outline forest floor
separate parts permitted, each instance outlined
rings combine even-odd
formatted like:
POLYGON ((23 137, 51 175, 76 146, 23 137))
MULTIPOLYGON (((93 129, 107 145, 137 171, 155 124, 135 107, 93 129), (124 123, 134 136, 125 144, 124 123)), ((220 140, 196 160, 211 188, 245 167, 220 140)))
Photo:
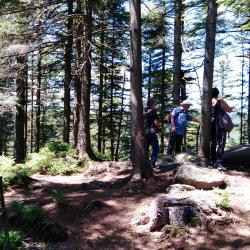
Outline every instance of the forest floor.
POLYGON ((40 206, 47 210, 50 217, 55 221, 66 228, 68 233, 68 238, 65 242, 49 244, 47 243, 36 242, 26 239, 26 249, 39 250, 45 249, 50 250, 125 249, 193 249, 202 250, 223 249, 227 250, 238 249, 250 249, 250 169, 247 171, 239 171, 236 169, 231 169, 225 172, 229 185, 225 188, 229 195, 232 212, 238 218, 235 222, 225 225, 217 223, 212 227, 204 229, 199 227, 191 228, 184 234, 177 237, 165 237, 158 232, 136 232, 131 224, 131 220, 136 210, 141 204, 150 200, 165 192, 166 188, 172 184, 175 169, 171 169, 145 182, 145 186, 143 192, 138 194, 131 192, 122 180, 126 179, 132 171, 131 166, 126 162, 104 162, 102 163, 92 163, 86 173, 70 176, 55 176, 37 175, 31 176, 35 181, 29 189, 12 188, 6 191, 5 198, 7 204, 13 201, 20 200, 24 200, 30 204, 35 204, 40 206), (66 200, 66 204, 62 207, 56 205, 50 192, 53 188, 62 192, 66 200))

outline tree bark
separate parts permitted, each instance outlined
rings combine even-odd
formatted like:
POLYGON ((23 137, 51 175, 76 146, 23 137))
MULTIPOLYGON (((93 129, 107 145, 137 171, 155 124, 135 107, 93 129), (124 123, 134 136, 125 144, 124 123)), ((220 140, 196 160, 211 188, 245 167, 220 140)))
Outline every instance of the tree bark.
POLYGON ((121 135, 122 123, 123 118, 124 120, 123 114, 124 116, 124 95, 126 79, 126 71, 124 68, 123 83, 121 97, 121 109, 119 122, 118 127, 118 133, 116 149, 115 156, 115 161, 118 161, 119 159, 120 140, 121 135))
POLYGON ((173 76, 173 106, 179 105, 180 104, 180 100, 181 72, 181 68, 182 48, 181 40, 182 32, 182 8, 183 8, 182 4, 182 0, 175 0, 174 6, 175 10, 174 31, 174 49, 173 76))
POLYGON ((131 47, 131 72, 130 76, 131 80, 131 95, 130 99, 131 117, 131 130, 132 134, 131 143, 131 153, 132 163, 134 170, 135 175, 139 178, 139 173, 141 177, 147 177, 151 174, 148 165, 149 165, 146 145, 146 141, 144 136, 143 119, 142 89, 142 75, 141 52, 141 11, 140 0, 130 0, 130 15, 131 47))
POLYGON ((150 52, 149 55, 149 70, 148 74, 149 72, 148 85, 148 100, 150 99, 151 93, 151 89, 152 75, 152 52, 150 52))
POLYGON ((210 155, 210 137, 211 121, 211 105, 211 91, 213 83, 213 74, 214 64, 215 46, 216 28, 217 10, 217 6, 216 0, 209 0, 208 5, 208 12, 206 24, 206 30, 205 53, 204 64, 203 85, 202 98, 202 102, 201 113, 202 111, 201 120, 201 143, 199 151, 199 157, 207 163, 209 159, 210 155))
POLYGON ((36 142, 35 151, 38 152, 40 148, 40 140, 41 126, 40 122, 41 110, 41 54, 40 56, 41 50, 39 49, 38 61, 37 68, 37 84, 36 101, 36 142))
POLYGON ((165 107, 166 109, 165 102, 165 78, 166 74, 165 69, 165 55, 166 51, 165 42, 164 42, 162 50, 162 69, 161 76, 162 80, 161 85, 161 131, 160 135, 161 139, 161 147, 160 149, 161 153, 164 153, 164 142, 165 124, 165 107))
POLYGON ((31 109, 30 113, 31 111, 30 124, 30 153, 34 152, 33 151, 33 146, 34 130, 33 124, 34 118, 34 60, 33 55, 32 53, 31 64, 31 109))
MULTIPOLYGON (((114 158, 114 135, 113 118, 114 114, 113 110, 114 102, 114 81, 114 50, 112 49, 111 56, 111 73, 110 84, 111 82, 110 91, 110 122, 109 126, 110 130, 110 147, 111 159, 113 162, 114 158)), ((114 48, 115 48, 115 39, 114 35, 115 29, 114 31, 115 25, 115 20, 113 15, 112 40, 112 48, 114 48)))
POLYGON ((241 42, 242 48, 242 54, 241 71, 241 100, 240 117, 240 144, 244 144, 244 136, 243 132, 244 122, 244 116, 243 111, 244 105, 243 100, 244 102, 244 74, 245 58, 244 49, 243 45, 243 41, 241 42))
POLYGON ((104 77, 103 73, 104 67, 104 34, 104 27, 102 27, 101 33, 101 37, 100 56, 100 81, 99 92, 99 96, 98 119, 98 151, 101 152, 102 152, 102 140, 103 136, 102 132, 103 126, 103 83, 104 77))
POLYGON ((63 137, 63 141, 69 143, 70 127, 70 116, 71 112, 70 103, 70 87, 72 76, 71 72, 72 54, 73 34, 72 35, 73 21, 72 15, 73 13, 73 0, 67 0, 68 10, 68 18, 66 26, 67 26, 67 35, 65 47, 65 51, 64 60, 65 64, 64 69, 65 74, 64 83, 64 120, 63 137))
POLYGON ((248 136, 248 144, 250 144, 250 51, 249 49, 248 62, 248 134, 247 132, 248 136))
MULTIPOLYGON (((74 145, 76 149, 76 153, 78 154, 78 133, 79 127, 80 113, 79 115, 80 110, 81 96, 81 77, 82 73, 81 66, 83 62, 82 55, 82 39, 81 39, 83 31, 83 27, 82 20, 79 20, 79 22, 76 29, 76 42, 75 40, 76 46, 76 75, 74 81, 74 99, 73 120, 74 140, 74 145)), ((77 0, 76 13, 79 17, 80 16, 82 15, 82 11, 81 0, 77 0)))
POLYGON ((85 0, 83 8, 84 12, 83 35, 83 45, 82 49, 83 55, 83 61, 79 70, 80 76, 80 83, 81 81, 80 90, 80 98, 79 121, 78 127, 77 146, 77 152, 80 159, 86 156, 86 153, 92 160, 97 160, 97 158, 92 150, 91 146, 90 135, 90 99, 91 77, 91 42, 92 20, 92 1, 88 0, 85 0))
POLYGON ((0 223, 1 221, 2 228, 4 235, 5 241, 3 250, 8 250, 9 248, 9 232, 8 219, 7 212, 4 199, 4 192, 3 187, 2 176, 0 176, 0 196, 1 212, 0 219, 1 217, 0 223))
POLYGON ((26 156, 25 153, 25 104, 26 106, 25 90, 27 78, 27 58, 24 56, 18 56, 17 59, 18 70, 17 74, 16 85, 16 91, 17 99, 16 108, 15 129, 15 159, 17 163, 23 162, 26 156))

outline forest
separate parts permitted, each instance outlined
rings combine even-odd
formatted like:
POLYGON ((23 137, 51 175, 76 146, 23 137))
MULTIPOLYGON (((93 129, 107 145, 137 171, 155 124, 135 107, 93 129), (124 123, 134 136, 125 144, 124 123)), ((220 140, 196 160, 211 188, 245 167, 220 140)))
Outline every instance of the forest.
MULTIPOLYGON (((182 223, 172 224, 164 233, 165 242, 153 240, 149 244, 141 231, 140 236, 124 227, 124 240, 117 235, 99 236, 91 220, 97 212, 97 218, 112 217, 110 224, 115 231, 117 219, 128 225, 133 211, 144 201, 162 193, 175 182, 191 185, 198 189, 212 189, 221 200, 225 210, 216 214, 226 213, 231 223, 240 213, 238 207, 228 204, 234 191, 234 182, 238 172, 246 186, 250 185, 249 171, 250 167, 250 36, 249 1, 215 0, 59 0, 5 0, 0 2, 0 170, 1 216, 0 248, 5 249, 196 249, 191 243, 182 248, 183 238, 190 233, 182 223), (224 180, 209 187, 184 182, 178 176, 185 164, 193 164, 209 171, 212 167, 210 161, 212 87, 217 87, 220 93, 219 97, 227 102, 234 110, 229 114, 235 126, 226 139, 226 151, 223 160, 230 173, 215 172, 224 180), (177 155, 172 163, 166 162, 167 148, 170 135, 169 124, 170 113, 187 99, 193 102, 189 113, 198 119, 199 123, 189 122, 183 140, 181 159, 177 155), (159 121, 158 137, 160 150, 157 164, 161 173, 157 176, 150 167, 150 157, 152 150, 148 146, 145 130, 144 112, 150 99, 155 100, 159 121), (82 228, 91 224, 90 231, 93 237, 82 229, 82 234, 74 229, 80 217, 82 228), (126 213, 111 208, 112 201, 125 207, 132 206, 126 213), (75 213, 75 218, 71 224, 70 219, 75 213), (74 239, 78 233, 81 240, 74 239), (226 190, 216 188, 227 186, 226 190), (139 236, 140 242, 135 241, 139 236), (48 228, 49 223, 54 224, 48 228)), ((192 206, 193 216, 190 220, 204 229, 208 220, 195 212, 201 203, 192 206)), ((246 204, 243 218, 249 220, 250 204, 246 204)), ((250 247, 250 242, 244 239, 241 247, 250 247)), ((219 249, 210 238, 210 249, 219 249)), ((156 207, 163 202, 158 196, 156 207)), ((108 230, 103 223, 100 232, 108 230)), ((150 231, 154 228, 151 222, 150 231)), ((164 200, 165 204, 172 201, 164 200)))

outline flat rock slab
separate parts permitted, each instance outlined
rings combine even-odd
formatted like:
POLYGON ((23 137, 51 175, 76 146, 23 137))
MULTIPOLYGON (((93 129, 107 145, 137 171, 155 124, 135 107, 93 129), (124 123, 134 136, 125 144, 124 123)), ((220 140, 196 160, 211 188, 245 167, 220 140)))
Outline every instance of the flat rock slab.
POLYGON ((217 170, 197 167, 196 165, 189 163, 185 164, 183 164, 178 170, 175 177, 175 182, 178 183, 190 185, 198 189, 202 189, 207 190, 211 189, 215 187, 220 187, 226 185, 225 182, 225 175, 221 173, 217 170))

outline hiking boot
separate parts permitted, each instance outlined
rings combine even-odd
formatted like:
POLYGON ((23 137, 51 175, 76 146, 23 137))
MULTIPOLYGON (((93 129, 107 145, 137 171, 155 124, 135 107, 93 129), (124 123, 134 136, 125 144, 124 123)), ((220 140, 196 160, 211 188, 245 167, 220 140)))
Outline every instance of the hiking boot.
POLYGON ((157 174, 161 173, 161 170, 159 168, 154 165, 156 164, 151 163, 151 169, 153 173, 157 174))
POLYGON ((213 167, 218 169, 220 171, 226 171, 227 169, 222 165, 221 161, 216 161, 213 165, 213 167))
POLYGON ((217 169, 220 171, 226 171, 228 169, 226 168, 220 163, 218 164, 217 165, 217 169))
POLYGON ((169 162, 173 162, 173 156, 172 155, 168 155, 166 159, 168 163, 169 162))

